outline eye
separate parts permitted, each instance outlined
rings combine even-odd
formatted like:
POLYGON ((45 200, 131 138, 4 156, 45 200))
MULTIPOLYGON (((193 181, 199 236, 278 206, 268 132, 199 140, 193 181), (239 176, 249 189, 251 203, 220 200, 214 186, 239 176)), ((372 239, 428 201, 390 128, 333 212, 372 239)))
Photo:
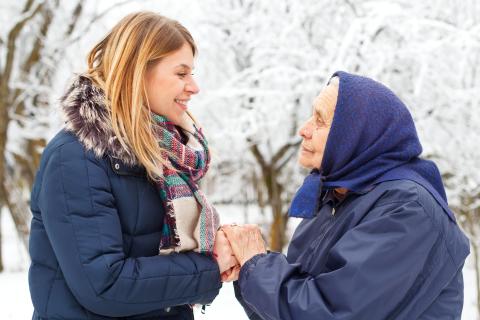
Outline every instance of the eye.
POLYGON ((187 73, 178 73, 177 75, 182 79, 187 76, 187 73))
POLYGON ((325 124, 325 122, 322 117, 317 114, 316 116, 315 114, 315 122, 317 126, 317 127, 324 126, 325 124))

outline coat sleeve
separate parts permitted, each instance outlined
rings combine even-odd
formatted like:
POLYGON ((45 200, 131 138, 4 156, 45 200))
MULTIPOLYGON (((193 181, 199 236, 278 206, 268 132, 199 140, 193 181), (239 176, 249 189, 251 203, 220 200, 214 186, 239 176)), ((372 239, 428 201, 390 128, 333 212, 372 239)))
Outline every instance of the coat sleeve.
POLYGON ((216 262, 207 256, 192 252, 160 256, 131 258, 125 256, 123 249, 122 231, 107 173, 97 160, 89 156, 74 143, 68 143, 55 149, 46 161, 40 183, 37 200, 47 234, 66 282, 77 301, 87 309, 98 314, 113 317, 119 317, 144 313, 172 306, 197 303, 202 304, 210 303, 218 293, 221 286, 219 270, 216 262))
POLYGON ((310 266, 321 265, 311 273, 305 273, 301 265, 289 263, 284 255, 277 253, 255 256, 242 266, 239 278, 239 285, 244 304, 263 319, 301 320, 308 319, 384 319, 394 312, 403 299, 416 291, 424 278, 426 262, 430 253, 439 242, 440 237, 432 222, 418 202, 414 201, 375 208, 370 216, 374 217, 363 222, 345 233, 324 256, 316 255, 313 251, 310 266), (326 264, 320 263, 326 259, 326 264))
POLYGON ((246 303, 241 294, 241 290, 237 280, 233 284, 235 296, 237 300, 243 308, 246 314, 250 320, 262 320, 262 318, 253 311, 252 307, 251 307, 246 303))

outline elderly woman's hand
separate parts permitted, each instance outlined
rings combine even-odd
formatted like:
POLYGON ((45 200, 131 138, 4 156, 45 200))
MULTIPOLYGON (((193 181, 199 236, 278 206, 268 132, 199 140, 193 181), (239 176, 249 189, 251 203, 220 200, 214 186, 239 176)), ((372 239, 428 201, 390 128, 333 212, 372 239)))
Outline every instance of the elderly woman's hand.
POLYGON ((257 254, 266 253, 266 246, 261 233, 260 228, 256 225, 245 225, 241 226, 235 225, 226 225, 221 227, 226 235, 229 241, 234 254, 242 267, 244 263, 257 254))

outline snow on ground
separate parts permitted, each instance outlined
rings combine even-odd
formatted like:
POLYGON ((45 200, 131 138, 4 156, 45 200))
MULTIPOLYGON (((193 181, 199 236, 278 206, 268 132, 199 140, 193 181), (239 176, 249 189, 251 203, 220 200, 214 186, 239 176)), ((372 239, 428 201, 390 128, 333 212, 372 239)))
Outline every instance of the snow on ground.
POLYGON ((9 213, 4 210, 1 215, 1 227, 3 259, 5 270, 0 275, 0 319, 5 320, 18 320, 31 319, 33 311, 28 288, 28 281, 27 277, 29 261, 29 258, 25 248, 19 239, 14 228, 13 222, 9 213))
MULTIPOLYGON (((28 255, 22 244, 20 243, 14 230, 13 223, 10 216, 7 212, 3 212, 1 216, 1 220, 5 272, 0 273, 0 320, 19 320, 30 319, 32 314, 33 310, 28 289, 28 279, 27 279, 29 260, 28 255)), ((195 309, 195 318, 201 320, 218 320, 227 318, 230 320, 248 320, 240 305, 235 300, 232 284, 228 283, 223 285, 219 295, 212 304, 206 308, 206 313, 202 315, 200 307, 195 309)), ((475 289, 475 275, 472 268, 473 263, 468 259, 464 271, 465 293, 465 302, 462 320, 477 320, 475 302, 476 298, 475 289)), ((241 207, 228 207, 224 206, 218 208, 222 216, 222 223, 230 223, 232 222, 243 223, 246 218, 249 223, 257 222, 261 223, 263 221, 253 218, 253 211, 245 212, 245 209, 241 207)), ((292 221, 292 229, 297 222, 292 221)))

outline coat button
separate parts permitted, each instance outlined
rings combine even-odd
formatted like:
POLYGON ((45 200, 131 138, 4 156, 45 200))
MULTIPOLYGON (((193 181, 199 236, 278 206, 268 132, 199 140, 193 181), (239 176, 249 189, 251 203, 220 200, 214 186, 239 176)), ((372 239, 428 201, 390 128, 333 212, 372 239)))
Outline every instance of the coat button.
POLYGON ((171 307, 168 307, 164 309, 166 311, 164 312, 168 312, 167 313, 171 311, 171 307))
POLYGON ((116 162, 115 166, 114 166, 116 170, 119 170, 120 169, 120 165, 117 163, 116 162))

